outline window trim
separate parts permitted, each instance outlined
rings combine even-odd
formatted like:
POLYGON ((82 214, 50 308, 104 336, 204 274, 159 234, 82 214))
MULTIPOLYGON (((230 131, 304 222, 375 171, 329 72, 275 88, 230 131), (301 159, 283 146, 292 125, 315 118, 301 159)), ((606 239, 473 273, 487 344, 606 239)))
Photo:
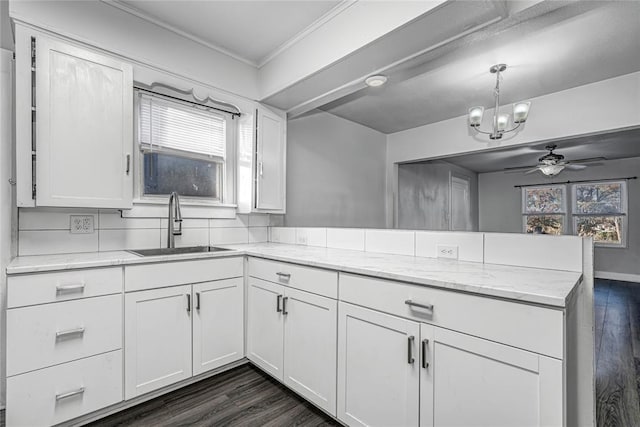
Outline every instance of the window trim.
MULTIPOLYGON (((210 208, 236 208, 236 171, 238 123, 234 114, 215 109, 215 114, 224 117, 227 122, 226 129, 226 151, 224 159, 214 156, 202 155, 163 148, 152 151, 218 162, 222 164, 222 170, 220 174, 222 178, 220 199, 209 199, 198 197, 181 196, 180 201, 182 206, 188 206, 210 208)), ((136 171, 134 178, 134 184, 133 205, 161 205, 167 205, 168 195, 144 195, 144 178, 143 153, 150 151, 140 143, 140 126, 139 93, 149 94, 150 91, 134 89, 134 141, 133 156, 132 160, 136 171)), ((167 100, 178 103, 193 104, 195 102, 180 98, 184 95, 166 95, 167 100)), ((157 93, 157 97, 163 97, 163 94, 157 93)))

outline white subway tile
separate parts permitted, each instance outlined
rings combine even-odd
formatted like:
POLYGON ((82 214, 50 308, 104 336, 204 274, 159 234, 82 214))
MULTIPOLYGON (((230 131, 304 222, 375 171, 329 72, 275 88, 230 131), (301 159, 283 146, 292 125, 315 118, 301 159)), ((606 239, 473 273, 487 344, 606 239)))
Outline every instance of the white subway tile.
MULTIPOLYGON (((182 229, 193 228, 209 228, 209 219, 193 218, 183 218, 182 225, 182 229)), ((160 227, 166 229, 168 224, 168 218, 162 218, 160 223, 160 227)))
POLYGON ((120 212, 108 211, 102 211, 101 209, 99 216, 99 229, 117 229, 140 228, 160 228, 160 218, 122 218, 120 212))
POLYGON ((249 229, 244 227, 239 228, 210 228, 210 237, 209 244, 213 246, 223 244, 235 244, 248 243, 249 239, 249 229))
POLYGON ((239 214, 236 218, 232 219, 209 219, 209 228, 228 228, 235 227, 233 228, 243 227, 247 227, 249 223, 249 216, 245 214, 239 214))
POLYGON ((296 244, 296 228, 278 227, 270 227, 270 241, 275 243, 296 244))
POLYGON ((18 236, 18 255, 22 256, 31 255, 54 254, 89 252, 94 252, 98 251, 98 232, 86 234, 72 234, 67 230, 42 230, 40 231, 19 231, 18 236))
POLYGON ((296 228, 296 244, 303 245, 323 247, 327 247, 327 232, 326 228, 296 228))
POLYGON ((485 248, 484 262, 488 263, 572 271, 581 272, 583 263, 582 238, 577 236, 563 236, 510 233, 485 233, 484 249, 485 248))
POLYGON ((249 217, 248 223, 249 227, 264 227, 269 226, 270 221, 269 216, 268 214, 250 214, 249 217))
MULTIPOLYGON (((176 247, 195 246, 209 246, 209 228, 183 228, 182 235, 174 236, 176 247)), ((167 246, 167 229, 162 229, 161 234, 161 246, 167 246)))
POLYGON ((334 228, 327 228, 327 248, 346 249, 365 251, 365 233, 364 229, 334 228))
POLYGON ((70 230, 70 215, 92 215, 94 220, 94 229, 98 228, 98 209, 88 209, 76 208, 70 209, 48 208, 20 208, 18 212, 18 226, 19 230, 70 230))
POLYGON ((103 251, 133 249, 145 249, 161 247, 161 229, 106 229, 99 231, 99 250, 103 251))
POLYGON ((423 231, 416 231, 416 256, 423 257, 438 258, 438 245, 455 246, 458 248, 458 260, 476 262, 483 262, 484 254, 484 234, 479 232, 455 232, 423 231))
POLYGON ((413 256, 415 249, 415 233, 412 231, 398 230, 365 230, 365 251, 370 252, 382 253, 413 256))
POLYGON ((262 243, 268 241, 268 227, 251 227, 248 229, 249 235, 249 243, 262 243))

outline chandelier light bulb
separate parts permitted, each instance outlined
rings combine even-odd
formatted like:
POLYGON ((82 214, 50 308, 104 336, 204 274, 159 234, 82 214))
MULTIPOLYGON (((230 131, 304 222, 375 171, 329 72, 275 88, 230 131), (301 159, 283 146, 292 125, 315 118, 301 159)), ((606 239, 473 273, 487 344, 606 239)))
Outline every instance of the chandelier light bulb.
POLYGON ((497 116, 497 123, 496 123, 498 131, 503 132, 507 127, 509 120, 510 115, 508 114, 501 114, 497 116))
POLYGON ((520 102, 513 105, 513 111, 514 123, 518 124, 519 123, 524 123, 528 116, 530 106, 531 102, 520 102))
POLYGON ((478 107, 472 107, 469 111, 469 115, 470 125, 473 126, 478 126, 481 124, 483 116, 484 111, 484 107, 480 106, 478 107))

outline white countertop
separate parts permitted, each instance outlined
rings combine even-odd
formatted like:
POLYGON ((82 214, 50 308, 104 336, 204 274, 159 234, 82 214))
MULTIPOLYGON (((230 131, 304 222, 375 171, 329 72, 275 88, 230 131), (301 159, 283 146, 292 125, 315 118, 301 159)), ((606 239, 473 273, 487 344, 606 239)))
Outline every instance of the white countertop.
POLYGON ((246 255, 365 275, 466 292, 559 307, 565 307, 583 276, 578 272, 540 269, 468 262, 443 259, 417 257, 274 243, 224 245, 234 251, 143 257, 124 251, 100 252, 75 254, 28 256, 15 258, 7 268, 7 274, 19 274, 82 268, 112 266, 246 255))

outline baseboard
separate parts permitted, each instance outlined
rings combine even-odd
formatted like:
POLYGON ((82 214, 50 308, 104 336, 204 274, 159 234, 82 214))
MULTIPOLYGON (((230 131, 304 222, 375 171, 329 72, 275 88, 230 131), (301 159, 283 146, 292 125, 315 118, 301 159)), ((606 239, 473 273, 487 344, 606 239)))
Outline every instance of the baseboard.
POLYGON ((595 278, 613 280, 640 283, 640 274, 632 274, 611 272, 601 271, 594 271, 595 278))

